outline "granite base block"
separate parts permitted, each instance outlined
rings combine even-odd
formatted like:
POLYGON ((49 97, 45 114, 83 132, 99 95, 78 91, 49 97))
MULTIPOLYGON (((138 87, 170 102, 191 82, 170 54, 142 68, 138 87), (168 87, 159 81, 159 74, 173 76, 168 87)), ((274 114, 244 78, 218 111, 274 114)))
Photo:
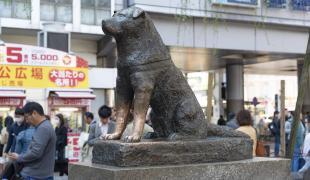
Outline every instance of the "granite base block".
POLYGON ((252 140, 248 138, 230 138, 210 137, 207 139, 179 141, 145 140, 138 143, 125 143, 121 141, 103 141, 96 143, 93 149, 93 156, 92 163, 125 167, 142 166, 163 165, 186 164, 214 162, 222 162, 242 160, 252 158, 252 140))
POLYGON ((69 179, 72 180, 185 180, 189 179, 198 180, 271 180, 291 180, 290 171, 290 160, 277 158, 257 158, 259 157, 247 160, 227 162, 194 164, 182 165, 156 166, 134 167, 120 167, 95 164, 82 164, 84 163, 69 164, 69 179))

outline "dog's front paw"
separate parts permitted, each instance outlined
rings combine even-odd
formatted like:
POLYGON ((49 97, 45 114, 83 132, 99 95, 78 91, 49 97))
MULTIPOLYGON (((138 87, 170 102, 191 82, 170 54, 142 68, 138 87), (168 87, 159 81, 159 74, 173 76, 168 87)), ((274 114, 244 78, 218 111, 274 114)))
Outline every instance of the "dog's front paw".
POLYGON ((131 136, 126 136, 124 140, 127 144, 128 143, 139 142, 141 140, 141 136, 137 135, 133 135, 131 136))
POLYGON ((106 134, 103 138, 103 139, 110 140, 116 140, 120 139, 121 135, 117 133, 112 133, 114 134, 106 134))

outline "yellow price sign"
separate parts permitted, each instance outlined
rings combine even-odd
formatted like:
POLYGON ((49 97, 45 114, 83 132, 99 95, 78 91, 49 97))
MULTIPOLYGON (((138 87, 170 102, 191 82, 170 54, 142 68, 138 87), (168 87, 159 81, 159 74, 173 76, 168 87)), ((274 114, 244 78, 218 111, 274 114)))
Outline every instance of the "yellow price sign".
POLYGON ((88 88, 88 68, 64 67, 58 67, 36 66, 29 66, 7 65, 0 65, 0 85, 6 87, 13 87, 36 88, 88 88))

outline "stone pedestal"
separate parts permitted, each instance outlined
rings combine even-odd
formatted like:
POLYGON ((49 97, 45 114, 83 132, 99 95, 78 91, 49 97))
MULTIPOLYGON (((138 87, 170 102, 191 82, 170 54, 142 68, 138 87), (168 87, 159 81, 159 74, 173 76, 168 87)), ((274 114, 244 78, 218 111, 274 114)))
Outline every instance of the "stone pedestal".
POLYGON ((137 143, 125 143, 121 141, 102 141, 95 144, 93 151, 93 157, 92 161, 93 163, 117 166, 123 167, 144 166, 162 165, 185 164, 215 162, 222 162, 242 160, 252 158, 252 140, 248 138, 241 138, 237 137, 233 138, 208 137, 207 139, 195 140, 171 141, 155 140, 147 140, 137 143))
POLYGON ((120 167, 103 165, 93 164, 85 164, 81 163, 73 164, 69 164, 69 179, 72 180, 135 180, 156 180, 160 179, 167 180, 183 180, 188 179, 203 180, 207 179, 214 180, 287 180, 291 179, 290 172, 290 160, 277 158, 253 158, 253 159, 238 161, 214 163, 191 164, 183 165, 155 166, 133 167, 120 167))

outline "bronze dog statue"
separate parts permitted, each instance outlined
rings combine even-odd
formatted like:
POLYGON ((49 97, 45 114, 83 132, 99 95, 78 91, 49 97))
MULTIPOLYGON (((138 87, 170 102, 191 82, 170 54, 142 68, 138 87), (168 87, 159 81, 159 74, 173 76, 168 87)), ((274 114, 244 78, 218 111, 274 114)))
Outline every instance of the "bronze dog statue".
POLYGON ((133 7, 119 11, 114 14, 112 18, 102 22, 102 28, 105 34, 113 36, 116 40, 118 52, 118 57, 117 68, 118 72, 116 90, 116 129, 114 133, 105 135, 105 139, 120 139, 126 127, 129 111, 132 105, 134 118, 133 134, 125 138, 125 142, 136 142, 140 141, 143 131, 147 110, 150 105, 152 109, 151 116, 151 120, 156 136, 167 138, 170 140, 189 139, 187 138, 195 139, 206 138, 208 129, 209 135, 234 136, 243 136, 243 133, 238 133, 233 130, 207 125, 203 112, 195 96, 182 73, 174 64, 171 59, 169 51, 163 42, 152 21, 148 14, 139 8, 133 7))

